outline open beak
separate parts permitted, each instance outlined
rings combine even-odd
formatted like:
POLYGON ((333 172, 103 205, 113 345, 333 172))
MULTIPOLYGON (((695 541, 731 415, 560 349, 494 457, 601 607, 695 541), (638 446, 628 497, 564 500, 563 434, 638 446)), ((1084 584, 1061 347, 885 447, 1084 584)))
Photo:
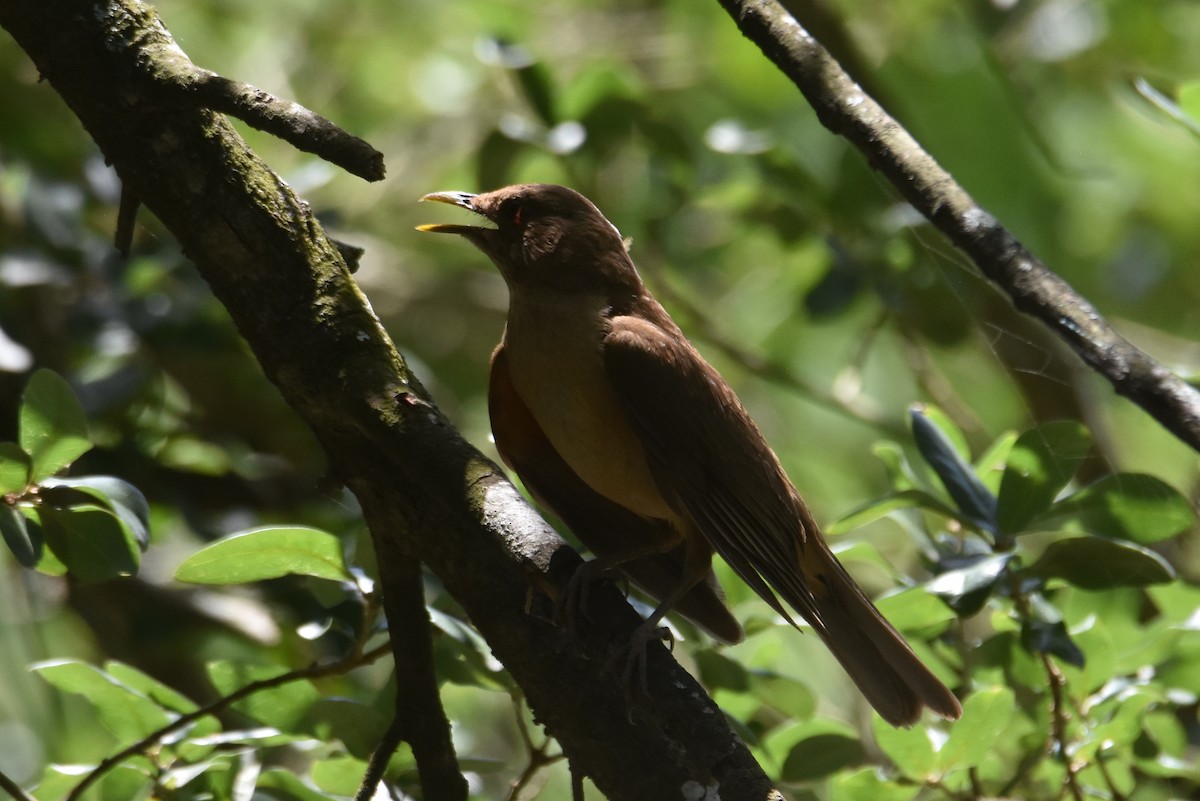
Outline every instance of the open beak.
MULTIPOLYGON (((477 195, 464 192, 446 191, 427 194, 419 198, 420 202, 430 201, 458 206, 479 214, 472 204, 477 195)), ((492 229, 482 226, 441 223, 425 224, 417 226, 417 230, 425 232, 459 234, 469 234, 492 229)))

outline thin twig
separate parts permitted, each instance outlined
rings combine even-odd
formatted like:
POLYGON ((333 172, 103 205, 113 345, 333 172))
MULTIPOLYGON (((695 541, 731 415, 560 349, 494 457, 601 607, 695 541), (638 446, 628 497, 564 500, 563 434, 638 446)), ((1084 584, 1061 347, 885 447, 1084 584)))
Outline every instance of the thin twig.
POLYGON ((800 89, 826 127, 851 141, 909 202, 975 263, 982 273, 1006 292, 1017 308, 1043 322, 1094 370, 1106 378, 1117 392, 1131 399, 1181 440, 1200 451, 1200 391, 1122 337, 1091 304, 1043 264, 981 206, 889 115, 846 74, 829 53, 774 0, 719 0, 741 30, 800 89))
POLYGON ((27 792, 17 783, 2 771, 0 771, 0 788, 9 793, 15 801, 38 801, 34 797, 27 792))
POLYGON ((403 722, 400 717, 395 717, 371 756, 359 788, 355 795, 355 801, 368 801, 374 796, 376 788, 383 776, 391 757, 404 739, 403 732, 403 722))
POLYGON ((386 642, 369 651, 356 653, 345 659, 330 663, 314 665, 250 683, 208 705, 182 715, 169 724, 158 729, 138 741, 103 760, 76 785, 66 796, 65 801, 76 801, 89 787, 110 770, 127 759, 147 751, 165 737, 206 716, 216 713, 253 694, 299 680, 324 678, 343 674, 379 659, 390 651, 390 643, 386 642))
POLYGON ((546 754, 554 740, 547 736, 540 745, 535 745, 526 725, 522 714, 523 700, 515 693, 511 699, 513 703, 515 717, 519 733, 529 755, 528 761, 521 773, 512 781, 505 801, 518 801, 521 791, 528 787, 536 775, 545 767, 564 758, 564 754, 546 754))
POLYGON ((1117 787, 1114 778, 1108 768, 1105 760, 1097 752, 1096 765, 1107 784, 1112 801, 1128 801, 1128 796, 1117 787))
MULTIPOLYGON (((448 718, 442 705, 433 654, 432 625, 425 601, 420 562, 397 548, 377 551, 381 581, 386 589, 383 595, 395 665, 396 698, 394 714, 403 740, 409 744, 416 762, 423 796, 441 801, 465 801, 469 794, 469 786, 458 763, 448 718)), ((368 509, 366 515, 367 523, 373 534, 387 526, 368 509)))
POLYGON ((1064 690, 1066 680, 1048 653, 1040 652, 1041 662, 1048 677, 1052 698, 1052 731, 1056 746, 1062 759, 1066 774, 1066 787, 1075 801, 1083 801, 1084 793, 1078 782, 1077 770, 1069 752, 1069 736, 1067 732, 1068 714, 1065 708, 1064 690))
MULTIPOLYGON (((1051 655, 1042 650, 1037 652, 1047 678, 1051 694, 1051 731, 1050 736, 1052 743, 1049 750, 1056 750, 1064 766, 1066 776, 1064 790, 1069 792, 1074 801, 1083 801, 1084 794, 1078 780, 1078 770, 1069 753, 1071 744, 1068 729, 1069 718, 1064 690, 1066 685, 1066 680, 1062 673, 1054 663, 1051 655)), ((1028 597, 1013 582, 1012 596, 1016 610, 1023 620, 1031 620, 1033 615, 1028 597)))

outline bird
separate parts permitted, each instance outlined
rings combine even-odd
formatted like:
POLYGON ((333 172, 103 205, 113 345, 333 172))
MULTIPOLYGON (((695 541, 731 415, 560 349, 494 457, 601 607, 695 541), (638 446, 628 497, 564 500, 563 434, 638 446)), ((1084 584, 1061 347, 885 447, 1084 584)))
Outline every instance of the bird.
POLYGON ((731 643, 743 639, 743 629, 727 607, 711 566, 714 552, 774 610, 795 627, 783 600, 813 628, 877 712, 893 726, 911 726, 926 708, 949 720, 961 716, 961 704, 877 609, 829 549, 814 518, 759 429, 726 380, 701 355, 643 283, 619 230, 583 195, 565 186, 523 183, 480 194, 452 191, 425 194, 420 200, 454 205, 474 212, 483 224, 436 223, 418 226, 419 231, 460 235, 490 258, 508 286, 509 305, 505 330, 491 358, 488 386, 489 413, 496 450, 538 502, 558 516, 596 557, 586 564, 600 571, 618 570, 659 603, 633 637, 644 643, 658 634, 662 619, 671 609, 689 618, 718 640, 731 643))

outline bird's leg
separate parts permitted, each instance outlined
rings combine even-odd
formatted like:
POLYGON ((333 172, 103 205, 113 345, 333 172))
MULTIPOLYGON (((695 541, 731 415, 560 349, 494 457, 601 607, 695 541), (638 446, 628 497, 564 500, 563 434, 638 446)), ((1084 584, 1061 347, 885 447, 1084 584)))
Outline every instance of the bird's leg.
POLYGON ((578 622, 578 614, 582 613, 583 617, 587 618, 586 607, 591 586, 596 582, 623 565, 643 557, 669 551, 679 543, 677 536, 669 539, 650 540, 638 547, 625 550, 621 553, 597 556, 579 566, 570 579, 565 592, 559 595, 556 605, 556 619, 565 623, 566 627, 573 630, 578 622))
POLYGON ((659 604, 652 613, 634 632, 630 639, 624 672, 624 680, 627 690, 632 688, 635 678, 643 694, 649 695, 647 675, 647 648, 653 640, 669 641, 673 650, 674 641, 668 628, 659 624, 672 607, 693 587, 707 576, 711 566, 712 549, 698 537, 686 538, 684 565, 679 580, 671 591, 659 604))

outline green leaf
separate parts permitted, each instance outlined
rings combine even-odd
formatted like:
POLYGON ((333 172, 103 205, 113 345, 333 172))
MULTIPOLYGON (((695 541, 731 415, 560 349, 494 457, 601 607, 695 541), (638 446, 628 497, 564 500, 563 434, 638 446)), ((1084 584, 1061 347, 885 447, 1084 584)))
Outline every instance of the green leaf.
POLYGON ((828 776, 846 768, 860 764, 865 761, 865 751, 860 740, 840 727, 829 726, 827 721, 812 721, 811 725, 789 751, 784 761, 780 779, 789 782, 800 782, 816 780, 828 776))
POLYGON ((69 478, 57 478, 46 481, 43 486, 47 488, 71 488, 86 496, 91 500, 98 501, 113 512, 130 531, 141 549, 145 550, 149 544, 149 525, 150 509, 145 497, 135 486, 121 479, 112 476, 98 475, 87 475, 69 478))
POLYGON ((1068 523, 1089 533, 1147 544, 1162 541, 1188 530, 1196 524, 1195 514, 1189 502, 1172 487, 1159 479, 1146 474, 1120 473, 1107 476, 1054 505, 1047 516, 1056 520, 1064 516, 1068 523))
POLYGON ((256 787, 267 790, 266 797, 283 801, 329 801, 329 797, 318 790, 311 788, 291 771, 275 768, 263 772, 259 777, 256 787))
POLYGON ((1016 707, 1015 695, 1011 689, 1000 685, 975 692, 964 701, 962 718, 950 728, 948 739, 938 753, 939 770, 944 771, 977 766, 987 756, 992 753, 1012 718, 1016 707))
POLYGON ((339 755, 326 759, 318 760, 311 768, 311 778, 317 788, 329 794, 348 798, 354 797, 366 770, 366 761, 343 755, 339 755))
POLYGON ((69 465, 92 447, 83 410, 66 381, 55 373, 45 369, 38 369, 30 378, 21 403, 19 445, 31 457, 30 479, 37 484, 69 465))
POLYGON ((101 801, 140 801, 149 797, 155 788, 155 783, 151 773, 131 763, 123 763, 113 767, 101 781, 101 801))
POLYGON ((816 711, 817 699, 814 693, 806 684, 770 671, 750 671, 751 692, 767 706, 794 720, 802 720, 810 718, 816 711))
POLYGON ((127 664, 110 659, 104 666, 104 670, 116 680, 166 709, 183 714, 195 711, 198 707, 192 700, 147 674, 127 664))
POLYGON ((960 564, 964 565, 947 570, 925 584, 926 590, 944 599, 959 615, 968 616, 978 611, 987 600, 996 584, 1004 575, 1008 564, 1014 555, 1009 553, 994 555, 982 555, 967 557, 957 557, 953 563, 948 560, 942 564, 960 564))
POLYGON ((136 575, 140 564, 140 550, 132 532, 109 510, 91 506, 78 506, 63 510, 43 505, 38 511, 46 543, 75 578, 87 582, 100 582, 123 576, 136 575))
MULTIPOLYGON (((298 679, 254 692, 246 698, 234 704, 234 708, 262 723, 288 733, 309 733, 300 726, 313 704, 319 700, 320 694, 307 679, 298 679)), ((277 667, 246 664, 224 661, 208 664, 207 669, 210 680, 221 694, 228 695, 251 683, 275 678, 287 672, 277 667)))
POLYGON ((390 724, 393 706, 380 703, 370 705, 346 698, 333 697, 320 699, 309 708, 300 727, 324 742, 339 740, 352 755, 364 761, 370 758, 390 724))
POLYGON ((25 568, 34 568, 42 558, 43 542, 40 527, 32 523, 16 508, 7 504, 0 504, 0 534, 18 562, 25 568))
POLYGON ((10 494, 22 494, 30 484, 30 469, 31 463, 29 455, 15 443, 3 441, 0 445, 0 496, 10 494))
POLYGON ((922 789, 915 785, 905 785, 890 781, 881 775, 879 770, 873 767, 865 767, 854 771, 840 774, 832 778, 829 784, 829 801, 911 801, 922 789))
POLYGON ((908 729, 895 728, 876 715, 872 720, 872 729, 877 745, 905 776, 922 784, 935 770, 937 759, 932 743, 925 728, 919 726, 908 729))
POLYGON ((172 718, 152 701, 98 668, 80 661, 60 660, 35 664, 32 669, 52 685, 66 692, 83 695, 94 706, 101 721, 118 739, 131 741, 139 739, 171 722, 172 718))
POLYGON ((892 493, 880 499, 871 501, 846 515, 828 526, 826 530, 830 536, 835 536, 865 525, 899 510, 909 508, 921 508, 950 519, 958 519, 959 513, 936 497, 923 490, 909 489, 892 493))
POLYGON ((797 743, 784 761, 784 769, 780 777, 786 782, 810 782, 852 766, 862 764, 865 757, 862 744, 857 738, 841 734, 828 733, 812 735, 797 743))
POLYGON ((1029 596, 1031 615, 1022 621, 1020 634, 1022 646, 1032 653, 1046 653, 1057 656, 1068 664, 1082 668, 1086 662, 1085 655, 1071 637, 1063 621, 1061 612, 1039 593, 1033 593, 1029 596))
POLYGON ((910 631, 940 627, 956 619, 955 612, 923 587, 913 587, 877 599, 875 603, 882 614, 900 631, 910 631))
POLYGON ((303 575, 338 581, 353 581, 346 563, 340 541, 329 532, 307 527, 268 527, 235 534, 205 547, 186 559, 176 571, 175 577, 178 581, 200 584, 238 584, 276 578, 286 575, 303 575))
POLYGON ((873 445, 872 452, 883 464, 894 490, 903 491, 917 488, 920 484, 901 446, 894 442, 888 441, 883 441, 873 445))
POLYGON ((1003 474, 1004 467, 1014 446, 1019 438, 1016 432, 1007 432, 995 440, 981 456, 975 461, 975 471, 990 492, 998 493, 1003 474))
POLYGON ((1032 575, 1061 578, 1076 586, 1091 590, 1103 590, 1121 586, 1139 587, 1170 582, 1176 577, 1174 569, 1158 553, 1131 542, 1087 536, 1059 540, 1049 545, 1039 558, 1027 571, 1032 575))
POLYGON ((966 518, 984 530, 994 532, 996 528, 997 499, 980 480, 964 457, 966 445, 954 443, 951 433, 961 435, 943 415, 935 414, 930 407, 914 407, 909 411, 915 443, 922 455, 938 476, 947 492, 966 518))
POLYGON ((1033 521, 1048 509, 1056 497, 1075 475, 1079 465, 1092 448, 1091 436, 1083 424, 1073 421, 1057 421, 1044 424, 1021 434, 1010 453, 1000 486, 998 512, 1000 531, 1010 535, 1023 531, 1033 521))

